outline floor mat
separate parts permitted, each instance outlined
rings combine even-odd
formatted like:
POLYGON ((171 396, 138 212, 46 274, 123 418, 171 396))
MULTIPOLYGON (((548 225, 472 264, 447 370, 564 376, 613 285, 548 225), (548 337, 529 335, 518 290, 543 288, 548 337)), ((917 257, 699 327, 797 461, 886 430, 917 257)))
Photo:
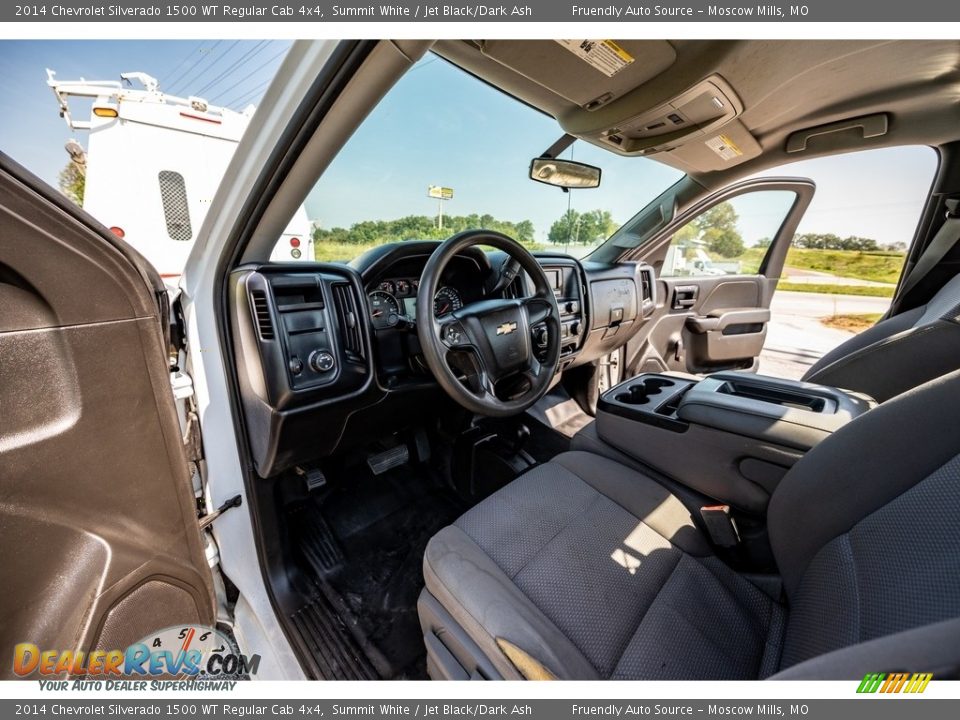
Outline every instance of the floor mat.
POLYGON ((378 679, 378 674, 361 645, 347 627, 341 613, 337 611, 323 594, 322 590, 318 587, 314 598, 290 617, 318 666, 324 679, 339 680, 371 680, 378 679))
POLYGON ((320 497, 312 497, 295 508, 290 516, 303 556, 321 582, 341 599, 345 623, 355 623, 357 631, 376 649, 384 662, 374 662, 381 674, 393 678, 426 678, 422 635, 416 611, 416 602, 423 585, 422 560, 426 545, 431 536, 458 517, 467 507, 427 469, 402 466, 375 477, 365 466, 356 466, 331 479, 332 490, 320 497))

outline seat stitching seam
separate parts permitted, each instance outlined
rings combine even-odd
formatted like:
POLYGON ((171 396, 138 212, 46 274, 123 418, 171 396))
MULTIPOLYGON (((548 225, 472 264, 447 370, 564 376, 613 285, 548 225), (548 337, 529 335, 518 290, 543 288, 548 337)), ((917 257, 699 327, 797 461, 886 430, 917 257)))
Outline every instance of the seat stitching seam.
MULTIPOLYGON (((620 503, 596 489, 588 480, 561 463, 556 463, 558 464, 580 480, 600 496, 605 498, 628 514, 651 531, 663 539, 673 548, 692 557, 711 557, 714 555, 697 556, 685 550, 675 543, 673 541, 651 525, 635 515, 632 511, 620 503)), ((662 488, 670 497, 677 497, 670 490, 661 484, 655 479, 646 474, 625 466, 622 466, 625 468, 662 488)), ((694 522, 691 515, 691 527, 698 532, 701 532, 694 522)), ((678 502, 686 509, 686 507, 678 498, 678 502)))
POLYGON ((855 622, 853 630, 854 638, 853 644, 861 643, 861 618, 860 607, 859 578, 855 558, 852 547, 850 532, 848 531, 842 537, 842 543, 850 562, 853 579, 855 622))
MULTIPOLYGON (((564 526, 559 529, 550 539, 527 559, 519 569, 513 575, 509 574, 498 559, 481 544, 481 540, 475 537, 465 529, 458 525, 459 520, 454 522, 451 526, 456 527, 475 543, 508 578, 512 581, 549 543, 576 519, 579 515, 584 513, 596 501, 597 497, 593 497, 578 510, 580 511, 572 513, 569 519, 564 526)), ((597 495, 601 494, 588 484, 579 475, 568 470, 571 475, 582 482, 597 495)), ((555 464, 566 470, 565 466, 558 463, 545 463, 541 468, 545 467, 549 464, 555 464)))
POLYGON ((625 654, 648 614, 651 609, 656 603, 662 592, 670 583, 679 566, 683 560, 685 553, 680 549, 678 558, 669 574, 661 586, 659 591, 655 594, 647 606, 642 613, 629 636, 617 655, 617 660, 607 678, 612 678, 615 674, 617 669, 622 662, 625 654))
POLYGON ((513 575, 509 576, 511 580, 515 580, 518 575, 535 559, 544 552, 554 540, 574 523, 578 519, 582 517, 597 504, 602 496, 600 493, 594 490, 595 496, 590 502, 584 505, 578 513, 574 513, 570 516, 569 520, 552 535, 513 575))

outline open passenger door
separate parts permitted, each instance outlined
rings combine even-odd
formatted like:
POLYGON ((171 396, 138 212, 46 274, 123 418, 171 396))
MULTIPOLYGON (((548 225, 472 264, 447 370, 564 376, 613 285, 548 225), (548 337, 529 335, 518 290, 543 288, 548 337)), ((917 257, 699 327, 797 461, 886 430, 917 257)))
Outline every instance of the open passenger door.
POLYGON ((165 627, 214 623, 214 588, 197 521, 197 507, 170 384, 167 342, 164 329, 168 322, 161 280, 126 244, 0 153, 0 566, 4 587, 0 605, 1 678, 13 677, 11 659, 16 643, 33 643, 42 650, 119 650, 165 627))
POLYGON ((812 180, 797 178, 764 178, 741 182, 709 196, 680 213, 638 246, 626 259, 643 261, 653 266, 658 280, 656 309, 646 327, 627 343, 623 379, 643 372, 677 371, 703 373, 725 370, 755 370, 766 337, 769 309, 794 233, 816 190, 812 180))

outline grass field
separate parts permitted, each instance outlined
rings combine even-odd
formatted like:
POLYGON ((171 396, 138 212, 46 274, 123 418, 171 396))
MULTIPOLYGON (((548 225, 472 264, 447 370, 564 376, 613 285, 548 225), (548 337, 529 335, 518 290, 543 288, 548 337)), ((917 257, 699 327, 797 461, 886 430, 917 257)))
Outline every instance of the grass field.
POLYGON ((902 253, 813 250, 791 248, 787 256, 786 265, 793 268, 830 273, 841 277, 894 284, 898 281, 905 257, 902 253))
POLYGON ((782 281, 777 284, 777 291, 789 291, 813 293, 851 295, 873 297, 893 297, 894 286, 839 285, 825 283, 821 284, 813 283, 793 283, 782 281))
MULTIPOLYGON (((896 284, 904 259, 902 254, 884 252, 868 253, 849 251, 812 250, 792 248, 787 253, 786 266, 791 268, 829 273, 844 278, 896 284)), ((777 289, 802 292, 882 297, 892 297, 894 287, 878 287, 821 283, 791 283, 783 280, 777 289)), ((352 260, 378 243, 356 244, 323 242, 314 244, 315 260, 324 262, 352 260)), ((742 274, 756 273, 766 250, 759 248, 749 248, 741 257, 730 259, 716 258, 728 262, 740 261, 742 274)), ((570 248, 541 243, 535 243, 527 246, 531 250, 562 250, 570 248)))
POLYGON ((841 314, 823 318, 821 323, 829 327, 859 333, 873 326, 883 315, 879 313, 869 313, 867 314, 841 314))
MULTIPOLYGON (((899 253, 816 250, 789 248, 785 265, 789 268, 827 273, 845 278, 895 284, 898 280, 905 256, 899 253)), ((741 262, 741 272, 749 274, 757 271, 766 250, 759 248, 749 248, 742 256, 725 261, 741 262)))

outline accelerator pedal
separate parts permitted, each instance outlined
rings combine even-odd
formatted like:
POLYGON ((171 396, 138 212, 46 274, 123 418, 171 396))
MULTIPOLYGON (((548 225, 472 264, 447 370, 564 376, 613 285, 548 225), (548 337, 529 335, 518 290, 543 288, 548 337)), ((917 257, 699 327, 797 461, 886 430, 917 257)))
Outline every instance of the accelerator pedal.
POLYGON ((409 462, 410 456, 409 449, 405 444, 401 444, 376 453, 371 453, 367 458, 367 464, 369 468, 374 475, 380 475, 392 469, 403 465, 409 462))

